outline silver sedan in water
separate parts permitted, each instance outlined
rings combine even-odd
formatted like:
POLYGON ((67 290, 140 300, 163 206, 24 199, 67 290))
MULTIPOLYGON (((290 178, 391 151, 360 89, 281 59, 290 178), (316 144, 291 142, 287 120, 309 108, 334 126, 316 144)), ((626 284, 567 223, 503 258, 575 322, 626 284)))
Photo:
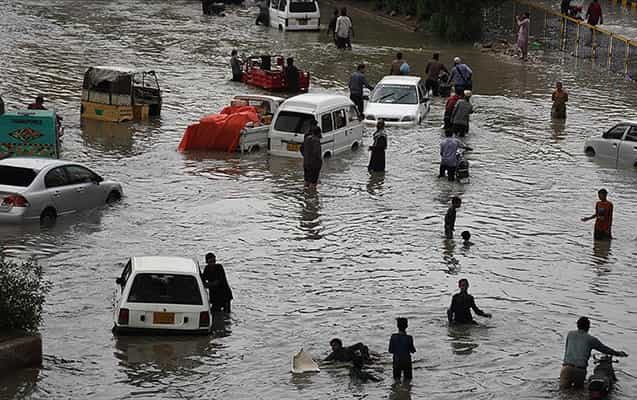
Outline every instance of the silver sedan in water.
POLYGON ((42 158, 27 158, 17 157, 0 160, 0 223, 21 223, 33 221, 40 221, 43 225, 52 224, 57 217, 96 207, 119 200, 123 194, 122 187, 118 182, 106 181, 100 176, 86 167, 76 162, 42 158))

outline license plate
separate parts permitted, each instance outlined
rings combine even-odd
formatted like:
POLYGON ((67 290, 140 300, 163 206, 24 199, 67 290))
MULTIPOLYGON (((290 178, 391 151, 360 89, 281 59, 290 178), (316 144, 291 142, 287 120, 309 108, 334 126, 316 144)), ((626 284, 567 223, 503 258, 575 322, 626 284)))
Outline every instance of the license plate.
POLYGON ((175 319, 175 315, 174 313, 164 312, 154 312, 153 315, 153 323, 156 324, 174 324, 175 319))
POLYGON ((300 19, 299 21, 298 19, 299 25, 306 25, 308 24, 308 20, 306 19, 300 19))
POLYGON ((300 151, 300 144, 296 143, 288 143, 287 146, 287 151, 292 151, 296 152, 300 151))

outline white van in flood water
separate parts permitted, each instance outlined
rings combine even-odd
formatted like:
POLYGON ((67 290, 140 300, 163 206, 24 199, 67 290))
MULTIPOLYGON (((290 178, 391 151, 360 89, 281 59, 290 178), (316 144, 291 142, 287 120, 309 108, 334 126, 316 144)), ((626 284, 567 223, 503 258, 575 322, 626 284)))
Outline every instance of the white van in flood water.
POLYGON ((320 30, 320 11, 318 1, 314 0, 270 0, 269 13, 270 26, 277 28, 282 31, 303 30, 320 30))
POLYGON ((363 125, 359 119, 355 105, 346 96, 312 93, 299 95, 291 98, 282 103, 278 110, 270 127, 268 148, 270 155, 297 158, 302 158, 300 147, 304 140, 304 134, 309 131, 310 122, 313 118, 317 120, 322 132, 321 140, 323 157, 327 158, 346 151, 358 149, 362 145, 363 125))

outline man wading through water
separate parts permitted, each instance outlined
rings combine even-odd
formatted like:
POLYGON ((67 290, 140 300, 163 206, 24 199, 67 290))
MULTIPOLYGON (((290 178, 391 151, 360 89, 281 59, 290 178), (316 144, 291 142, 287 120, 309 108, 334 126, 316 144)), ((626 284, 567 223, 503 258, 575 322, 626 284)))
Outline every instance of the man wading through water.
POLYGON ((216 263, 216 256, 212 253, 207 253, 205 257, 206 262, 206 266, 202 275, 203 280, 207 285, 209 291, 211 311, 215 312, 222 311, 229 313, 231 312, 231 302, 233 298, 233 295, 228 283, 223 265, 216 263))
POLYGON ((591 216, 582 218, 583 223, 595 218, 594 237, 595 240, 612 240, 613 203, 607 200, 608 193, 606 189, 599 189, 598 194, 599 200, 596 204, 595 209, 595 213, 591 216))
POLYGON ((304 137, 304 141, 300 148, 301 153, 303 156, 303 160, 305 188, 312 189, 316 189, 318 182, 320 171, 322 167, 322 154, 321 141, 322 133, 317 121, 313 117, 310 123, 310 128, 308 132, 304 137))

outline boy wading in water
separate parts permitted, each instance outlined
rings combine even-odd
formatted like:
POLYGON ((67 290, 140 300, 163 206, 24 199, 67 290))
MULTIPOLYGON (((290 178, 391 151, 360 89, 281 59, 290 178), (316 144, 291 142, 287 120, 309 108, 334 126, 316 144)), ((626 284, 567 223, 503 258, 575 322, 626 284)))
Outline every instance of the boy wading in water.
POLYGON ((445 227, 444 225, 446 239, 453 239, 453 233, 455 228, 456 214, 456 210, 461 207, 461 199, 457 196, 452 198, 452 205, 448 210, 446 214, 444 222, 445 222, 445 227))
POLYGON ((600 189, 598 192, 598 196, 600 200, 596 203, 595 212, 592 216, 582 218, 582 221, 587 221, 595 218, 594 237, 595 240, 608 240, 612 239, 613 203, 607 200, 608 193, 606 189, 600 189))
POLYGON ((411 353, 415 353, 416 350, 413 343, 413 337, 407 334, 406 330, 408 326, 408 322, 407 318, 397 318, 397 323, 398 333, 392 334, 389 344, 389 352, 393 354, 393 376, 395 380, 400 380, 402 375, 405 381, 411 381, 412 377, 412 366, 411 353))

